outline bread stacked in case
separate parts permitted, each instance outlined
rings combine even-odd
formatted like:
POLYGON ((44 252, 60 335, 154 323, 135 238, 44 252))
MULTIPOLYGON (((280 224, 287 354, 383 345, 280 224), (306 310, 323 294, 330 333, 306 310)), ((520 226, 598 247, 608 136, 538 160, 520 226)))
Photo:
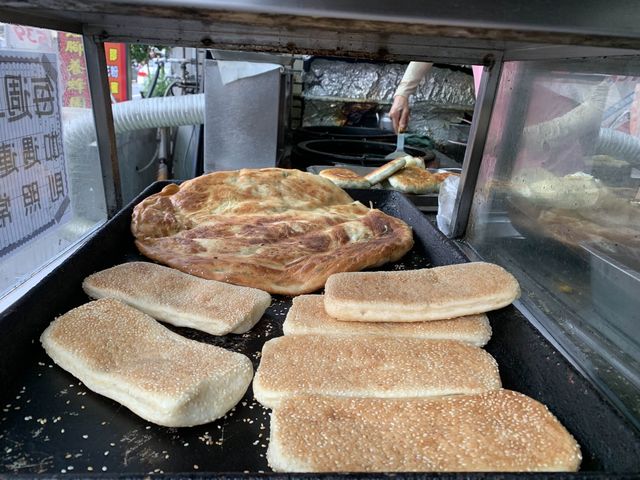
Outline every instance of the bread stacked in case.
POLYGON ((514 277, 497 265, 479 262, 420 270, 389 272, 354 272, 331 275, 327 282, 324 295, 306 295, 295 298, 283 326, 285 336, 265 343, 253 386, 255 398, 272 410, 270 441, 267 456, 270 466, 277 471, 299 472, 382 471, 576 471, 582 458, 577 443, 545 406, 527 396, 502 388, 496 361, 481 347, 489 340, 491 332, 485 312, 506 306, 519 296, 519 286, 514 277))

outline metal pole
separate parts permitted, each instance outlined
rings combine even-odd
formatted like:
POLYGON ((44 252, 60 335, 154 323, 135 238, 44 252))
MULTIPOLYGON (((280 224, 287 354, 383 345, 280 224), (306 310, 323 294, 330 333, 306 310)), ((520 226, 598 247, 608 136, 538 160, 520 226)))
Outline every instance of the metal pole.
POLYGON ((502 56, 484 67, 475 108, 466 151, 463 162, 463 170, 452 216, 451 234, 452 238, 460 238, 465 233, 468 221, 476 185, 490 123, 494 103, 499 83, 502 66, 502 56))
POLYGON ((96 130, 97 143, 100 160, 108 217, 110 218, 122 208, 122 197, 119 166, 117 155, 115 133, 112 114, 110 93, 107 76, 107 69, 104 43, 84 34, 83 38, 92 105, 96 130))

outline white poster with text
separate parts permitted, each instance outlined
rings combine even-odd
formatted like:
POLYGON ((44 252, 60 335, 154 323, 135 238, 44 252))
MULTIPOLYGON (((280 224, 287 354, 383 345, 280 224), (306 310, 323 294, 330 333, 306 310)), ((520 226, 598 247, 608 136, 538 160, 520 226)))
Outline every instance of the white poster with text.
POLYGON ((18 51, 0 51, 0 257, 5 256, 49 229, 66 221, 71 217, 69 195, 63 148, 57 58, 55 54, 18 51))

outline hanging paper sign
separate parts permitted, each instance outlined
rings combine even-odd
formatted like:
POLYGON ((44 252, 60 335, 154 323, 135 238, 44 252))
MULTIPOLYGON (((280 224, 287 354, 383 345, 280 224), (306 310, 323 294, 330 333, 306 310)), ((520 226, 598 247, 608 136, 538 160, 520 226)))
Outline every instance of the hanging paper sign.
POLYGON ((5 24, 5 31, 7 47, 16 50, 32 50, 52 52, 54 48, 52 36, 52 32, 48 30, 35 27, 11 24, 5 24))
POLYGON ((6 255, 56 225, 64 222, 71 217, 69 194, 63 149, 57 59, 55 54, 30 52, 2 52, 0 56, 0 257, 6 255))
POLYGON ((127 45, 123 43, 115 43, 105 42, 104 46, 106 58, 108 80, 111 94, 117 102, 128 100, 128 83, 129 71, 127 65, 127 45))
POLYGON ((86 70, 86 63, 84 53, 83 41, 81 35, 63 32, 59 32, 58 37, 58 50, 60 62, 60 69, 62 85, 62 105, 65 107, 91 108, 91 102, 86 70))

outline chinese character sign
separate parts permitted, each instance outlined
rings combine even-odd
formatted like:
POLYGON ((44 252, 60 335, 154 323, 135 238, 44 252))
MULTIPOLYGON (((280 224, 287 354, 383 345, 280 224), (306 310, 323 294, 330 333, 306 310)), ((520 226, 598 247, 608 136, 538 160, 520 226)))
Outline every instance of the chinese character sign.
POLYGON ((58 85, 58 67, 56 55, 31 52, 15 52, 10 54, 0 54, 0 257, 4 256, 55 225, 65 221, 71 216, 69 194, 63 150, 60 108, 60 93, 58 85))
POLYGON ((76 34, 59 32, 58 37, 58 50, 60 62, 60 70, 63 90, 62 101, 63 106, 67 107, 90 108, 91 104, 90 95, 86 72, 86 65, 82 37, 76 34))
POLYGON ((33 50, 50 52, 54 51, 52 32, 48 30, 29 26, 10 24, 5 24, 5 32, 7 48, 18 50, 33 50))
POLYGON ((113 43, 105 42, 104 46, 106 58, 108 79, 111 93, 117 102, 128 100, 128 85, 129 71, 127 67, 127 48, 126 44, 120 43, 113 43))

